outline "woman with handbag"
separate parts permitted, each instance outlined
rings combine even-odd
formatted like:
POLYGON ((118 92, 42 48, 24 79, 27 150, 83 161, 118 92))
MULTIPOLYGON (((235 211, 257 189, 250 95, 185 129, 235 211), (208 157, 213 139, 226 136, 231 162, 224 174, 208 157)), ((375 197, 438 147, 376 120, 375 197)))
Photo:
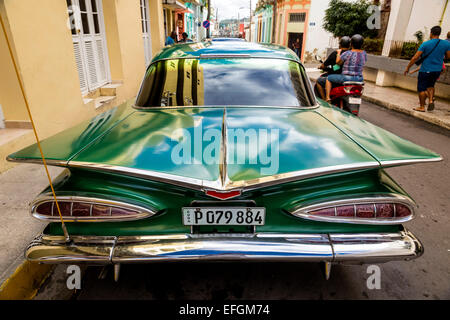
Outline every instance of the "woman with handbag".
POLYGON ((430 40, 423 43, 409 63, 404 73, 405 75, 409 74, 411 67, 415 64, 420 66, 417 89, 418 89, 420 107, 412 109, 421 112, 426 112, 425 105, 427 96, 429 98, 427 111, 432 111, 434 108, 434 86, 442 71, 443 62, 445 58, 450 58, 450 42, 438 39, 442 31, 440 26, 436 26, 431 29, 430 40))

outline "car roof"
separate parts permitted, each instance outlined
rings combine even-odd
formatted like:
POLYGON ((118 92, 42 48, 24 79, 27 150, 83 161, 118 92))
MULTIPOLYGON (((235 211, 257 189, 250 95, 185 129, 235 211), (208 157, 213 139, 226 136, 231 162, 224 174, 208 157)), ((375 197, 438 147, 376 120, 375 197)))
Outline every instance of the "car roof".
POLYGON ((166 47, 153 58, 152 63, 161 60, 187 58, 200 58, 215 58, 238 57, 263 58, 284 59, 292 60, 300 62, 298 56, 291 50, 283 46, 265 43, 258 43, 243 41, 215 41, 207 40, 201 42, 177 44, 166 47))

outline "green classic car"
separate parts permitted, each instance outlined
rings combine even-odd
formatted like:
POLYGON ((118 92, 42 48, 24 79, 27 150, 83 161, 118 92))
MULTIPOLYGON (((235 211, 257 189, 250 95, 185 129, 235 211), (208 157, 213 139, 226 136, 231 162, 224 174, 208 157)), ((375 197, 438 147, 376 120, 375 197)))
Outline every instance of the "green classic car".
MULTIPOLYGON (((43 263, 114 264, 116 271, 121 263, 168 261, 243 260, 324 262, 327 278, 331 264, 381 262, 418 258, 423 252, 422 243, 402 225, 413 218, 416 205, 408 195, 384 170, 389 167, 442 160, 439 155, 403 139, 350 114, 329 105, 315 97, 303 66, 292 51, 281 46, 234 41, 204 42, 169 46, 156 56, 147 70, 136 101, 118 107, 45 140, 42 144, 48 164, 67 168, 53 183, 57 199, 56 204, 49 186, 30 204, 31 215, 50 224, 26 249, 26 259, 43 263), (66 230, 62 227, 59 211, 64 219, 66 230)), ((33 145, 7 157, 10 161, 42 164, 38 147, 33 145)))

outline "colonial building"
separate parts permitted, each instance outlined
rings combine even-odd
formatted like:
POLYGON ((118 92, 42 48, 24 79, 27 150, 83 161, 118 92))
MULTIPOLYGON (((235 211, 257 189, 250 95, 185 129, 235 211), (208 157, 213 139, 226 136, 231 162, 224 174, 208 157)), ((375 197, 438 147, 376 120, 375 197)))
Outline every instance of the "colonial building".
POLYGON ((273 18, 273 5, 268 2, 260 1, 257 5, 254 16, 256 29, 255 30, 254 38, 256 42, 264 42, 268 43, 272 42, 273 18))
POLYGON ((147 65, 150 63, 151 57, 161 49, 164 43, 163 0, 38 0, 0 0, 0 12, 6 31, 0 30, 0 115, 1 128, 0 133, 0 172, 11 165, 4 160, 8 154, 34 142, 31 125, 7 43, 8 38, 24 86, 27 99, 39 134, 42 139, 112 108, 134 97, 138 91, 147 65))
POLYGON ((282 45, 294 49, 294 44, 298 38, 299 46, 299 57, 303 60, 305 52, 306 43, 308 35, 308 25, 309 13, 311 5, 311 0, 258 0, 255 12, 253 19, 254 23, 254 28, 252 36, 252 41, 261 42, 270 42, 282 45), (275 27, 275 32, 272 31, 275 27))

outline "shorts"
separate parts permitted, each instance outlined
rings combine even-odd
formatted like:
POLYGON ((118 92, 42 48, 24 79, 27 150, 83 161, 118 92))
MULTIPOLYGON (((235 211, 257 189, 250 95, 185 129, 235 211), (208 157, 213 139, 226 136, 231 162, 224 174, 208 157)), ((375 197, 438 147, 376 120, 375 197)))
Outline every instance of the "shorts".
POLYGON ((326 76, 322 76, 317 79, 317 83, 322 87, 325 88, 326 81, 327 77, 326 76))
POLYGON ((338 84, 342 84, 349 81, 362 82, 364 81, 362 76, 354 76, 339 74, 328 75, 328 80, 333 83, 338 84))
POLYGON ((418 79, 417 88, 418 92, 422 92, 427 90, 429 88, 434 88, 436 82, 440 76, 440 72, 419 72, 418 79))
MULTIPOLYGON (((322 76, 318 78, 316 82, 322 87, 325 89, 327 77, 330 75, 327 76, 322 76)), ((332 83, 332 88, 334 88, 340 86, 340 84, 332 83)))

